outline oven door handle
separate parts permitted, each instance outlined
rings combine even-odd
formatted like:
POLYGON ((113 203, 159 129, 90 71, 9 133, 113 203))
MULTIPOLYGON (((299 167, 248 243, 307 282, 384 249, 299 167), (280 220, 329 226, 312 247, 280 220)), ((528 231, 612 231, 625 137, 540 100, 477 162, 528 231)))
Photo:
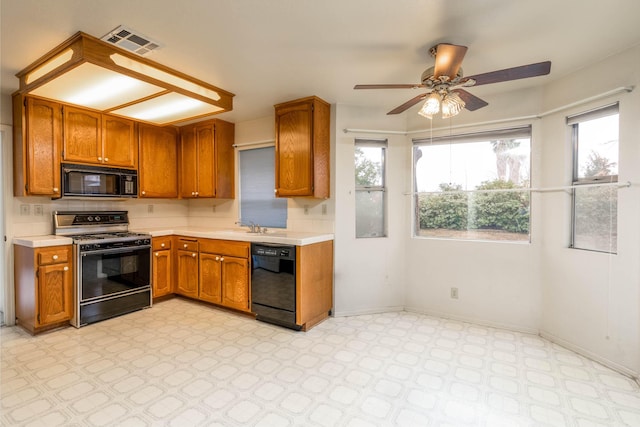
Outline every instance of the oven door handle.
POLYGON ((99 250, 81 251, 80 254, 82 256, 93 254, 100 254, 121 253, 128 252, 146 249, 151 249, 151 245, 140 245, 138 246, 128 246, 116 248, 104 249, 99 250))

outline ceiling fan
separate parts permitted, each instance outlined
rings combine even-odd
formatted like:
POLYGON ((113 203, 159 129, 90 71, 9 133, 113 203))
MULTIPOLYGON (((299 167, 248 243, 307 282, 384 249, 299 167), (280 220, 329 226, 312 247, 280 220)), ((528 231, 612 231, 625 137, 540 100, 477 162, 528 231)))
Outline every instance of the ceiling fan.
POLYGON ((442 118, 448 118, 456 115, 464 108, 470 111, 474 111, 489 104, 472 94, 461 88, 521 79, 549 74, 551 65, 550 61, 542 62, 510 68, 464 77, 461 66, 468 47, 445 43, 441 43, 431 48, 429 52, 435 59, 435 65, 423 71, 420 84, 372 84, 356 85, 353 89, 413 89, 426 88, 427 91, 411 99, 390 111, 386 114, 399 114, 421 101, 426 100, 418 114, 431 118, 442 109, 442 118))

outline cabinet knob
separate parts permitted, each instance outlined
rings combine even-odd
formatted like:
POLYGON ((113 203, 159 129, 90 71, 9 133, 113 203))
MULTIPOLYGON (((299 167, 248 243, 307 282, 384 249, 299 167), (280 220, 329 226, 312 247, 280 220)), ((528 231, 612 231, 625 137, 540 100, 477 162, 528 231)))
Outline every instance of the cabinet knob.
POLYGON ((184 248, 187 248, 188 246, 189 245, 185 243, 184 246, 184 248))
POLYGON ((102 157, 98 157, 98 159, 97 157, 98 161, 102 161, 103 160, 102 157))
POLYGON ((215 260, 218 261, 220 260, 220 257, 218 256, 216 256, 215 260))
POLYGON ((274 189, 274 193, 277 194, 278 190, 276 189, 274 189))
POLYGON ((69 269, 68 265, 67 267, 66 265, 63 269, 64 271, 68 271, 69 269))
POLYGON ((60 190, 56 187, 52 189, 54 190, 53 191, 54 193, 58 193, 59 191, 60 190))
POLYGON ((157 258, 159 255, 159 253, 156 252, 155 255, 157 258))
POLYGON ((106 156, 104 159, 105 162, 108 162, 109 160, 106 156))
POLYGON ((220 257, 220 262, 224 262, 224 257, 220 257))
POLYGON ((53 255, 52 258, 54 260, 56 260, 60 257, 57 255, 53 255))
POLYGON ((195 192, 191 192, 191 195, 194 196, 195 196, 196 193, 195 192))
POLYGON ((165 247, 165 243, 161 243, 161 247, 164 248, 165 247))
POLYGON ((192 257, 196 258, 195 257, 198 255, 196 253, 192 253, 192 257))
POLYGON ((199 192, 195 192, 196 198, 199 194, 199 192))
POLYGON ((141 194, 144 195, 146 194, 146 191, 142 191, 141 194))

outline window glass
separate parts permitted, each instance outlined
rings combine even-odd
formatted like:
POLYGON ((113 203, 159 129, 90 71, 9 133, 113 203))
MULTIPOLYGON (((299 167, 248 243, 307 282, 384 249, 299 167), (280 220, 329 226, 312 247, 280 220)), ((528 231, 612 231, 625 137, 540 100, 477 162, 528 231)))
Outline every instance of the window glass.
POLYGON ((528 241, 530 218, 530 127, 519 128, 414 141, 414 146, 415 232, 416 237, 480 240, 528 241))
POLYGON ((618 181, 618 147, 619 125, 618 105, 613 105, 568 118, 567 122, 571 126, 574 151, 574 170, 573 183, 576 187, 573 192, 572 248, 612 253, 617 252, 617 188, 610 186, 598 186, 599 183, 612 183, 618 181))
POLYGON ((356 140, 355 147, 355 181, 356 195, 355 199, 356 211, 356 238, 386 237, 386 206, 385 183, 385 165, 386 141, 356 140))
POLYGON ((275 147, 260 148, 243 150, 239 152, 240 182, 240 220, 245 224, 254 223, 263 227, 286 228, 287 218, 287 198, 276 198, 274 193, 275 183, 275 147))

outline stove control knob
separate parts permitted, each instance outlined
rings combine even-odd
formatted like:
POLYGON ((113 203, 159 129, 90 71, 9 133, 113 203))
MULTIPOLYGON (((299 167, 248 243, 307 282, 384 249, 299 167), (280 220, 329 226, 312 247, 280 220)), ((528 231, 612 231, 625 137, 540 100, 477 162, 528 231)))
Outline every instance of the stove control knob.
POLYGON ((101 219, 101 217, 100 216, 96 216, 95 219, 95 221, 99 222, 101 219))
POLYGON ((89 222, 93 221, 94 218, 92 216, 88 216, 87 219, 89 222))

